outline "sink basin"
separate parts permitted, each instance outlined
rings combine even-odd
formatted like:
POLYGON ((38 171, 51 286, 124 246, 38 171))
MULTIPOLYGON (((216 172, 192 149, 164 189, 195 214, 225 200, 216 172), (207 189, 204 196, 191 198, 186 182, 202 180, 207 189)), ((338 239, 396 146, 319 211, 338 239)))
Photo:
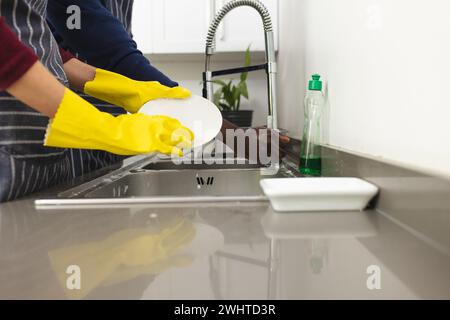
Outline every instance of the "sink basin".
POLYGON ((180 202, 204 201, 211 197, 218 201, 222 198, 237 200, 256 200, 265 199, 264 195, 259 185, 259 181, 265 177, 260 169, 198 170, 185 170, 153 171, 148 171, 132 173, 118 180, 101 187, 97 188, 93 191, 86 194, 85 198, 121 198, 138 197, 153 198, 153 201, 162 201, 167 200, 180 202))
POLYGON ((199 163, 190 163, 178 165, 169 160, 145 161, 125 167, 100 178, 60 193, 54 199, 40 199, 36 201, 36 206, 83 205, 152 204, 238 202, 268 201, 260 186, 260 180, 267 178, 279 178, 289 176, 289 171, 285 169, 276 170, 266 167, 249 163, 240 159, 235 159, 232 164, 212 164, 208 161, 199 163))

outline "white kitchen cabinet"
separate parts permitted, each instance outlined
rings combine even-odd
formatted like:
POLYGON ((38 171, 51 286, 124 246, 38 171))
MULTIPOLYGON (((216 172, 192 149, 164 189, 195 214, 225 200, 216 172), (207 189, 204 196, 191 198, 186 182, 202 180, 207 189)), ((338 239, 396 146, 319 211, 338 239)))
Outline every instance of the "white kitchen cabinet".
POLYGON ((183 0, 153 0, 153 7, 152 18, 153 26, 152 30, 153 42, 153 53, 197 53, 204 52, 207 30, 211 19, 212 9, 210 0, 193 0, 189 1, 183 0))
POLYGON ((134 39, 138 46, 139 50, 145 53, 151 53, 153 52, 152 29, 151 21, 149 18, 153 10, 153 1, 149 0, 135 0, 134 3, 132 22, 132 31, 134 39))
MULTIPOLYGON (((169 53, 181 54, 186 53, 204 53, 205 49, 206 35, 210 24, 214 16, 228 0, 135 0, 135 6, 133 16, 133 34, 140 50, 146 53, 164 54, 169 53)), ((216 42, 217 52, 237 52, 244 51, 248 45, 252 44, 252 51, 264 51, 264 35, 262 22, 258 13, 252 8, 243 7, 234 10, 227 15, 217 33, 216 42)), ((278 0, 261 0, 271 12, 275 32, 276 48, 278 40, 278 0)))

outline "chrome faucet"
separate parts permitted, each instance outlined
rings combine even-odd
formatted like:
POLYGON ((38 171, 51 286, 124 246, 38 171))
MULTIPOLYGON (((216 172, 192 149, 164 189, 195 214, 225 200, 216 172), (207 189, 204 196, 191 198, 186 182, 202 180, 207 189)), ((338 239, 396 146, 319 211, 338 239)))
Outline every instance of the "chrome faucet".
POLYGON ((270 14, 266 7, 258 0, 232 0, 221 9, 212 22, 208 32, 206 44, 206 52, 205 71, 203 74, 203 96, 212 101, 213 99, 213 85, 212 78, 219 76, 262 70, 266 70, 267 76, 268 98, 268 112, 267 127, 270 129, 278 130, 277 113, 277 89, 276 85, 277 67, 274 38, 274 34, 272 22, 270 14), (259 12, 263 21, 265 36, 266 63, 262 65, 216 71, 210 71, 210 63, 211 57, 214 53, 214 43, 216 32, 221 22, 230 11, 241 6, 248 6, 253 8, 259 12))

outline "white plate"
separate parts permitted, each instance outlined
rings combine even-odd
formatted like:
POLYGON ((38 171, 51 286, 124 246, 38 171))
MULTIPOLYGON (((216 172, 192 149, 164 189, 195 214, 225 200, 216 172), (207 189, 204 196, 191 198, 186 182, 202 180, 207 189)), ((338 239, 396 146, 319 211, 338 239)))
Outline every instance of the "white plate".
POLYGON ((218 134, 222 126, 222 116, 219 110, 212 102, 194 94, 191 98, 179 100, 173 99, 164 99, 154 100, 147 103, 141 108, 140 113, 153 116, 154 115, 163 115, 178 119, 183 125, 193 131, 195 135, 194 148, 202 146, 214 139, 218 134))
POLYGON ((288 178, 284 179, 266 179, 261 181, 260 184, 264 192, 270 201, 274 210, 283 212, 304 211, 339 211, 364 210, 369 202, 378 192, 378 188, 366 181, 356 178, 288 178))

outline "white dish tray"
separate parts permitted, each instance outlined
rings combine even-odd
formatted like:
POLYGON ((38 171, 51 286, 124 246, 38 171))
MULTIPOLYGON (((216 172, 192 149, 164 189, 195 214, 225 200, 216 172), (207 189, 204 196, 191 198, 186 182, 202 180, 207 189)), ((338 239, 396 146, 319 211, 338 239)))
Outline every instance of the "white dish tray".
POLYGON ((274 210, 282 212, 309 211, 360 211, 364 210, 370 201, 378 192, 377 187, 363 180, 356 178, 289 178, 285 179, 267 179, 261 180, 260 184, 264 192, 269 199, 274 210))

